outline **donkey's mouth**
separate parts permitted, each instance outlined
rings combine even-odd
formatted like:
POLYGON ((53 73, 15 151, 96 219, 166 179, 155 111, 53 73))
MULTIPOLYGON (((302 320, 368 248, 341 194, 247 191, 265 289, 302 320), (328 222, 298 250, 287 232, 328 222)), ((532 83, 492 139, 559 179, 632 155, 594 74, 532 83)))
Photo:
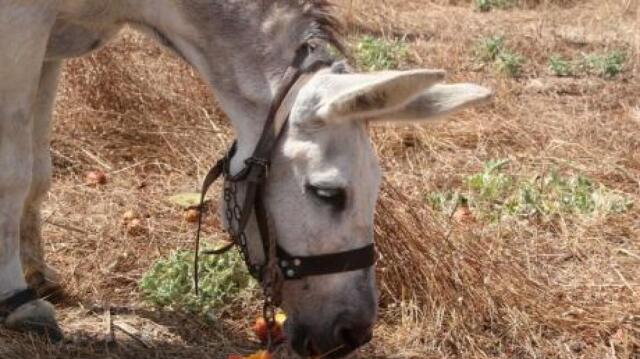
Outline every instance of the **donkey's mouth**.
POLYGON ((290 343, 291 349, 298 355, 303 358, 308 358, 323 359, 327 358, 332 359, 343 358, 354 352, 357 348, 344 345, 337 346, 332 349, 321 349, 318 342, 313 340, 307 328, 301 326, 296 328, 294 336, 288 336, 293 339, 290 343))
POLYGON ((357 349, 355 348, 351 348, 344 346, 340 346, 326 353, 318 355, 314 355, 313 358, 327 358, 331 359, 338 358, 343 358, 349 356, 357 349))
POLYGON ((317 349, 315 345, 312 340, 308 340, 304 353, 296 352, 303 357, 318 359, 332 359, 343 358, 354 352, 356 348, 351 348, 344 346, 340 346, 333 349, 329 351, 323 352, 317 349))

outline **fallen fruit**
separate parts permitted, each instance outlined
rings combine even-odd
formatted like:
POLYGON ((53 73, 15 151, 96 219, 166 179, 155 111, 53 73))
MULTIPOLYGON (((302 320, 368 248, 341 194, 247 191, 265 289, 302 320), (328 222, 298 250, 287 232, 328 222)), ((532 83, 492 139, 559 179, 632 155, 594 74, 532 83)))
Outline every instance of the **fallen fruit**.
POLYGON ((453 219, 458 223, 471 223, 475 222, 475 218, 473 214, 470 210, 468 206, 462 206, 458 208, 457 208, 455 212, 454 211, 453 219))
POLYGON ((128 223, 134 219, 137 219, 139 216, 132 210, 127 210, 123 215, 123 221, 126 223, 128 223))
POLYGON ((184 218, 187 222, 191 223, 195 223, 198 221, 200 214, 199 210, 197 209, 192 208, 187 210, 184 213, 184 218))
POLYGON ((146 233, 146 228, 141 220, 137 218, 132 218, 127 224, 126 222, 127 233, 133 236, 137 236, 142 235, 146 233))
POLYGON ((107 177, 105 173, 101 171, 90 171, 86 173, 85 178, 85 183, 88 185, 92 186, 103 185, 107 183, 107 177))
MULTIPOLYGON (((271 338, 274 344, 278 344, 283 342, 285 338, 283 327, 284 323, 286 320, 286 314, 278 313, 275 318, 276 322, 273 328, 271 328, 271 338)), ((269 332, 267 322, 263 317, 258 317, 253 327, 253 331, 260 341, 264 344, 268 343, 269 340, 268 333, 269 332)))
POLYGON ((277 313, 275 317, 276 323, 281 326, 283 326, 287 318, 285 314, 283 313, 277 313))
POLYGON ((227 356, 227 359, 272 359, 272 358, 271 354, 267 351, 260 351, 255 353, 248 356, 244 356, 236 354, 231 354, 227 356))
POLYGON ((247 357, 247 359, 270 359, 272 358, 271 354, 267 351, 260 351, 258 352, 253 354, 247 357))

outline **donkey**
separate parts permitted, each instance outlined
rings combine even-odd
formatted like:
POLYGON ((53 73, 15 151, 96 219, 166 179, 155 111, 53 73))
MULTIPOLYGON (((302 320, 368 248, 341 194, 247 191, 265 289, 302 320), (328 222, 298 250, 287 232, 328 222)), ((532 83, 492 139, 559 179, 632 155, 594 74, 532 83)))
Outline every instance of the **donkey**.
MULTIPOLYGON (((229 117, 237 137, 237 148, 228 168, 231 173, 240 171, 256 146, 273 98, 300 44, 310 41, 340 47, 339 27, 327 0, 2 0, 0 10, 0 321, 5 327, 44 334, 55 340, 62 337, 52 305, 33 293, 58 285, 58 275, 43 261, 40 208, 49 186, 52 169, 49 147, 50 122, 62 60, 84 55, 101 47, 127 25, 147 33, 198 70, 211 87, 223 110, 229 117)), ((272 153, 271 166, 262 199, 278 235, 277 244, 296 257, 348 251, 373 244, 373 216, 380 183, 380 169, 368 135, 368 125, 404 121, 423 122, 463 108, 489 101, 492 92, 475 84, 443 84, 444 72, 432 70, 394 71, 364 74, 356 73, 344 62, 336 61, 315 72, 294 97, 287 124, 272 153)), ((373 267, 345 272, 314 276, 285 282, 282 289, 282 307, 290 315, 285 328, 293 348, 301 357, 329 353, 329 357, 343 357, 370 340, 377 313, 377 297, 373 267)), ((257 226, 254 219, 247 226, 246 237, 252 262, 264 260, 257 226)))

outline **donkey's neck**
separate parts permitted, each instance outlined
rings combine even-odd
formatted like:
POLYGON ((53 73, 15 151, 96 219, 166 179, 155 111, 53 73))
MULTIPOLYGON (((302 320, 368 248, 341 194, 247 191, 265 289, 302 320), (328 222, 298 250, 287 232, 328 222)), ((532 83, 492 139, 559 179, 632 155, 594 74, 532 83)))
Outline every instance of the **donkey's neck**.
POLYGON ((60 16, 63 22, 74 26, 61 27, 59 39, 68 40, 70 31, 74 30, 72 35, 89 34, 89 41, 81 43, 82 50, 111 33, 123 23, 128 23, 153 36, 196 68, 210 85, 220 105, 231 121, 239 142, 237 158, 242 159, 249 155, 259 138, 270 104, 286 70, 294 58, 296 49, 309 38, 324 39, 335 45, 339 45, 336 39, 336 22, 329 12, 329 2, 324 0, 118 0, 106 2, 86 0, 60 0, 60 16))
POLYGON ((196 67, 212 88, 216 98, 233 125, 238 141, 237 163, 250 155, 261 134, 271 101, 280 85, 283 74, 294 59, 296 49, 308 38, 322 33, 325 22, 319 22, 317 10, 311 2, 283 0, 258 1, 252 0, 169 1, 147 0, 129 0, 132 14, 136 9, 137 15, 128 21, 155 36, 161 42, 196 67))

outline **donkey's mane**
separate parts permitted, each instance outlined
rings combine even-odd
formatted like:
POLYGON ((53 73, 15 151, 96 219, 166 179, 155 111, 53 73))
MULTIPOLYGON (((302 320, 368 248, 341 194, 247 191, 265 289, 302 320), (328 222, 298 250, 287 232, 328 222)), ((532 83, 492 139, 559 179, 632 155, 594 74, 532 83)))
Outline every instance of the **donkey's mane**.
POLYGON ((306 40, 315 39, 322 39, 342 53, 345 53, 345 48, 343 44, 343 28, 342 24, 335 15, 335 6, 331 0, 302 0, 303 14, 311 20, 311 26, 304 35, 306 40))
POLYGON ((312 42, 323 41, 334 47, 340 52, 344 54, 345 50, 343 43, 343 26, 335 14, 335 5, 332 0, 261 0, 263 9, 263 15, 270 13, 269 9, 278 8, 287 8, 297 13, 305 23, 305 27, 304 32, 295 35, 301 41, 310 41, 312 42))

